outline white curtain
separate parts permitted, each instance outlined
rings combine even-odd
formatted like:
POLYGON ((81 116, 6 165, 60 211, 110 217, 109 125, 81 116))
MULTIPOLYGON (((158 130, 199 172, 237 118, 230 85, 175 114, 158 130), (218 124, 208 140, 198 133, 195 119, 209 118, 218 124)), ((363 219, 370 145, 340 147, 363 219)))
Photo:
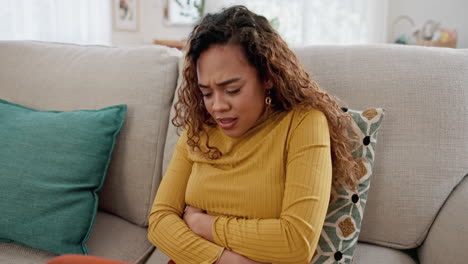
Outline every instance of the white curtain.
POLYGON ((111 42, 111 6, 109 0, 0 0, 0 40, 36 40, 69 43, 84 44, 94 44, 109 45, 111 42))
POLYGON ((244 5, 253 11, 266 17, 267 19, 276 23, 277 29, 282 36, 290 45, 295 46, 315 44, 352 44, 375 43, 385 43, 386 39, 387 19, 387 0, 275 0, 206 0, 207 8, 207 12, 217 12, 220 8, 236 4, 240 4, 244 5), (223 2, 222 7, 219 2, 223 2))

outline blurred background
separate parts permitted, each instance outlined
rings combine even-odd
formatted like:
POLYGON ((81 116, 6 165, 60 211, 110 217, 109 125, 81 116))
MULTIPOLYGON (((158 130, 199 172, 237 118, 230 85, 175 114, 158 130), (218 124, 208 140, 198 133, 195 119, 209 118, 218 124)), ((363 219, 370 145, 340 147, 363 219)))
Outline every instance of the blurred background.
POLYGON ((458 48, 468 48, 468 19, 465 13, 468 9, 468 0, 329 0, 248 0, 0 0, 0 40, 18 40, 22 39, 84 44, 93 44, 118 46, 159 44, 181 48, 193 27, 205 14, 219 11, 224 7, 236 4, 244 5, 255 12, 265 16, 291 46, 322 44, 350 44, 391 43, 458 48))

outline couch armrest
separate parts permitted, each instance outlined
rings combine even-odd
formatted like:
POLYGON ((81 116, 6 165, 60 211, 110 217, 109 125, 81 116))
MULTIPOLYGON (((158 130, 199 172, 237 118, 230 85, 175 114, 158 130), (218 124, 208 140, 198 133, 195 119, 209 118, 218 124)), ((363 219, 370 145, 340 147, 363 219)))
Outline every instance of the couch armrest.
POLYGON ((466 239, 468 236, 468 173, 454 189, 441 209, 432 226, 424 243, 421 247, 418 252, 420 263, 424 264, 431 263, 466 263, 468 256, 468 251, 466 245, 466 239))

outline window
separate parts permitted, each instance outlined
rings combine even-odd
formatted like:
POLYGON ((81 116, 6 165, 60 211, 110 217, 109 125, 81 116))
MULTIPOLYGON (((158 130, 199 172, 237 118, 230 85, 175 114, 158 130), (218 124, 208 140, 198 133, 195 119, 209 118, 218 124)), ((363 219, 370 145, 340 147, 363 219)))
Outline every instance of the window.
MULTIPOLYGON (((327 44, 349 44, 372 43, 384 43, 386 39, 386 24, 387 0, 290 0, 286 1, 280 0, 224 0, 224 6, 236 4, 244 5, 253 11, 266 17, 290 45, 327 44)), ((206 0, 209 8, 211 0, 206 0)))
POLYGON ((108 1, 102 0, 0 0, 2 8, 0 10, 0 40, 36 40, 58 42, 84 44, 98 44, 109 45, 111 41, 111 20, 110 5, 108 1))

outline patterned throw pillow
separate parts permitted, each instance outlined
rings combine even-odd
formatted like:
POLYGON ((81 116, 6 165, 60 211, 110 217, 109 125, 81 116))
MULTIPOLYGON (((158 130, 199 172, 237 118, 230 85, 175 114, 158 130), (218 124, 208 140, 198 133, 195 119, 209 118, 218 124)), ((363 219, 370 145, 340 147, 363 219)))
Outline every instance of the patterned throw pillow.
POLYGON ((325 221, 315 253, 311 263, 315 264, 330 263, 352 263, 353 257, 357 244, 368 193, 372 171, 374 165, 375 151, 377 139, 377 133, 382 122, 384 113, 384 109, 380 108, 373 108, 360 111, 342 108, 342 110, 351 114, 355 123, 352 124, 354 129, 358 134, 361 139, 360 144, 353 153, 353 157, 359 163, 359 184, 357 192, 350 190, 343 190, 338 193, 338 197, 337 202, 329 206, 325 221))

